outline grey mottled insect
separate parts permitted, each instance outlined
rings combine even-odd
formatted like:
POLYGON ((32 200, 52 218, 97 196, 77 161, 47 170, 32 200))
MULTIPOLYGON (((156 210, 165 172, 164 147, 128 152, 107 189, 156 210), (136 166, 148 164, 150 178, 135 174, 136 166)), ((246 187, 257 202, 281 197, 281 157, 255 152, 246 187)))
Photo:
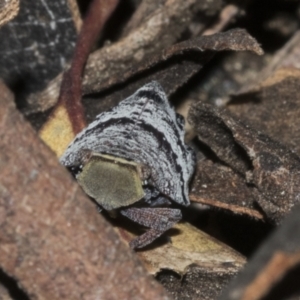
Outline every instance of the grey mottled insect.
POLYGON ((157 82, 151 82, 138 90, 131 96, 109 111, 99 114, 91 124, 76 136, 59 161, 71 170, 86 193, 97 201, 100 206, 106 210, 119 210, 121 214, 150 229, 129 243, 132 248, 141 248, 149 244, 171 227, 181 219, 181 210, 165 207, 170 205, 172 201, 185 206, 190 204, 188 196, 188 185, 195 168, 195 154, 184 142, 184 119, 172 109, 163 90, 157 82))

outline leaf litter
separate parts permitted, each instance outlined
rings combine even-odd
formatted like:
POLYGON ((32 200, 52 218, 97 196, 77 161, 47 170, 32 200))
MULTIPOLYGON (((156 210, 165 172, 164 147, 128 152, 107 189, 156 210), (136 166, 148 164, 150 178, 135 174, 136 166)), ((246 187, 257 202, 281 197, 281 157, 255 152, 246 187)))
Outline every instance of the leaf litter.
MULTIPOLYGON (((286 228, 297 234, 298 222, 292 213, 290 218, 284 219, 293 209, 297 210, 299 172, 297 116, 297 90, 298 82, 297 49, 298 41, 296 32, 290 41, 275 54, 269 53, 273 58, 270 64, 267 59, 261 61, 267 66, 263 72, 257 67, 248 78, 257 77, 256 81, 239 80, 238 75, 231 77, 231 88, 227 88, 222 105, 226 108, 220 109, 208 104, 198 103, 192 104, 188 119, 192 125, 197 137, 195 148, 199 151, 197 171, 192 184, 190 194, 190 200, 220 210, 230 212, 249 218, 255 223, 257 219, 279 224, 279 228, 271 239, 272 243, 267 240, 263 249, 270 259, 266 264, 258 264, 255 259, 245 267, 250 270, 257 266, 258 276, 247 286, 243 286, 244 299, 251 299, 255 293, 256 300, 271 292, 298 262, 298 245, 291 235, 279 233, 286 228), (293 245, 292 249, 287 250, 279 243, 293 245), (274 274, 274 279, 270 279, 270 274, 274 274)), ((88 123, 97 114, 115 105, 145 83, 153 79, 160 81, 168 96, 176 94, 178 89, 186 86, 191 77, 206 76, 200 70, 211 61, 217 52, 227 50, 241 51, 248 50, 261 54, 261 49, 256 41, 243 30, 233 29, 223 33, 217 33, 224 27, 212 26, 210 32, 218 32, 214 35, 197 37, 192 35, 210 31, 209 23, 222 11, 222 7, 218 1, 196 5, 194 1, 187 1, 184 6, 180 6, 180 1, 166 1, 155 7, 151 1, 143 1, 132 17, 124 31, 120 35, 120 40, 98 50, 90 56, 83 86, 84 93, 88 93, 83 102, 88 123), (145 36, 145 42, 139 49, 132 41, 134 36, 143 35, 150 21, 157 20, 158 13, 170 15, 170 28, 161 22, 153 33, 145 36), (189 32, 191 38, 180 41, 180 36, 185 32, 189 32), (204 21, 193 18, 198 12, 205 15, 204 21), (184 16, 178 24, 176 21, 179 15, 184 16), (171 38, 162 40, 162 36, 171 38), (148 11, 149 17, 144 20, 148 11)), ((244 261, 242 255, 232 256, 231 264, 227 265, 224 257, 223 268, 213 264, 214 258, 210 258, 208 265, 202 266, 201 259, 192 258, 185 267, 180 270, 174 266, 159 266, 154 273, 176 299, 216 299, 232 277, 236 276, 244 261), (206 284, 199 286, 199 282, 206 284)), ((57 78, 52 81, 44 91, 33 94, 28 98, 28 105, 24 111, 30 120, 32 112, 45 111, 54 105, 57 100, 61 75, 57 74, 57 78)), ((201 234, 198 230, 183 223, 181 230, 171 237, 172 245, 163 236, 157 248, 146 250, 150 253, 163 247, 169 247, 168 253, 174 253, 179 241, 189 235, 194 242, 201 234)), ((244 8, 250 13, 253 7, 239 5, 225 21, 224 25, 243 17, 240 13, 244 8)), ((137 253, 145 264, 153 267, 159 255, 146 254, 141 251, 137 253)), ((283 22, 284 18, 277 17, 265 22, 274 31, 281 31, 274 22, 283 22)), ((199 243, 186 242, 185 251, 193 253, 198 251, 194 246, 199 243)), ((232 64, 245 64, 247 59, 240 59, 240 55, 232 55, 232 64)), ((287 31, 279 33, 287 38, 293 33, 293 26, 287 31)), ((231 292, 240 286, 236 283, 232 283, 231 292)), ((75 119, 70 118, 70 125, 73 129, 75 119)), ((220 81, 214 85, 217 89, 222 85, 220 81)), ((219 257, 226 247, 221 245, 219 257)), ((191 103, 199 101, 198 96, 191 103)), ((214 24, 222 24, 222 19, 214 24)), ((66 107, 66 114, 71 113, 66 107)), ((211 75, 211 82, 215 79, 211 75)), ((213 242, 209 236, 208 241, 213 242)), ((167 258, 163 263, 168 263, 167 258)))

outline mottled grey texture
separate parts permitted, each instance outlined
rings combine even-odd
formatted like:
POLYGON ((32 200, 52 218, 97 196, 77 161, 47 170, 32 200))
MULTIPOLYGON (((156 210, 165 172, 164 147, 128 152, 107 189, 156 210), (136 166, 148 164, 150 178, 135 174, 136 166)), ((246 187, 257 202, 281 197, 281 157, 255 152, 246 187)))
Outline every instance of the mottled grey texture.
POLYGON ((148 166, 151 172, 147 184, 157 189, 161 194, 165 195, 177 203, 184 205, 189 205, 188 190, 188 185, 195 168, 195 157, 193 152, 184 142, 184 131, 183 127, 184 123, 183 117, 179 116, 171 107, 165 94, 160 85, 156 82, 151 82, 138 90, 131 96, 124 100, 117 106, 112 109, 97 116, 95 120, 89 126, 76 136, 63 155, 60 160, 62 164, 68 167, 76 167, 82 164, 82 160, 81 149, 88 149, 100 153, 116 156, 148 166))

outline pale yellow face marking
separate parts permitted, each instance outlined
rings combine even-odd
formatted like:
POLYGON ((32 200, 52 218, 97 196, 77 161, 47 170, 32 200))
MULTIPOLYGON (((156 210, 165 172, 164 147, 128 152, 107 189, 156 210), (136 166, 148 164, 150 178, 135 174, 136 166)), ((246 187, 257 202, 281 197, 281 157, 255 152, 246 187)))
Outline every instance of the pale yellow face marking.
POLYGON ((82 172, 77 177, 77 181, 86 193, 93 198, 106 210, 112 210, 121 207, 131 205, 144 197, 144 193, 141 180, 139 174, 139 164, 122 159, 107 155, 93 153, 92 155, 83 167, 82 172))

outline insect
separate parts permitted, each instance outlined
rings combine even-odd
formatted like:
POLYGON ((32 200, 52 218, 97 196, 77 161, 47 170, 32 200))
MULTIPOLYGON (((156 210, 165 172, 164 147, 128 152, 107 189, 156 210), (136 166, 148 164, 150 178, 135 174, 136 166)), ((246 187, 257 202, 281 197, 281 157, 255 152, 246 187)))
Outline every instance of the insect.
POLYGON ((60 159, 61 163, 67 167, 74 175, 84 191, 98 203, 100 207, 108 211, 118 211, 123 215, 137 223, 149 228, 146 232, 131 241, 130 246, 134 249, 143 247, 151 243, 178 222, 182 217, 181 210, 168 207, 174 202, 187 207, 190 203, 188 196, 188 186, 195 167, 195 154, 184 142, 184 119, 173 110, 169 103, 165 93, 159 83, 152 81, 138 90, 131 96, 121 102, 109 111, 99 114, 93 122, 77 135, 60 159))

